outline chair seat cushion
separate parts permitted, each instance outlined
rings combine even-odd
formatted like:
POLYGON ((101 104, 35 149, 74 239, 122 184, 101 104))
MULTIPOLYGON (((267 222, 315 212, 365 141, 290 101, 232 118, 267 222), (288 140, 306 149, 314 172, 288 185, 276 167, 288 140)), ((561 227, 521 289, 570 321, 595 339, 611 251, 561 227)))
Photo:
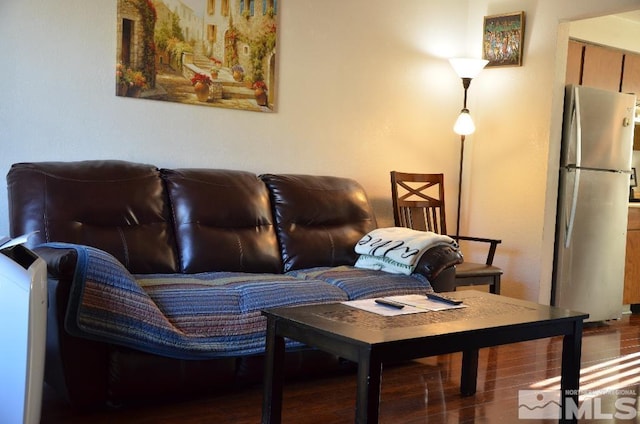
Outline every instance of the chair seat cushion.
POLYGON ((456 265, 456 278, 476 277, 483 276, 501 275, 503 272, 500 268, 490 265, 479 263, 463 262, 463 263, 456 265))

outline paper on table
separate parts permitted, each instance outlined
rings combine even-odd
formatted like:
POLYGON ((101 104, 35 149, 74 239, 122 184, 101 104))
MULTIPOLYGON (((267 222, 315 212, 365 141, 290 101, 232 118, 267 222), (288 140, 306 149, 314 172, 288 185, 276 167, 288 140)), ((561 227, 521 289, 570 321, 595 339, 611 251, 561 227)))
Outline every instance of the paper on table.
POLYGON ((342 302, 343 304, 374 313, 385 316, 394 316, 417 313, 426 312, 425 310, 410 306, 406 306, 401 309, 375 303, 375 299, 360 299, 362 300, 346 301, 342 302))
POLYGON ((468 306, 463 304, 453 305, 445 302, 429 299, 426 295, 416 294, 411 295, 391 296, 388 299, 418 308, 430 311, 438 311, 452 309, 457 309, 466 307, 468 306))
POLYGON ((438 311, 452 309, 457 309, 466 307, 468 306, 463 304, 457 305, 452 305, 442 302, 429 299, 424 295, 417 294, 413 295, 407 295, 383 297, 383 299, 391 300, 406 305, 401 309, 375 303, 375 299, 365 299, 341 302, 347 305, 385 316, 395 316, 408 314, 421 313, 432 311, 438 311))

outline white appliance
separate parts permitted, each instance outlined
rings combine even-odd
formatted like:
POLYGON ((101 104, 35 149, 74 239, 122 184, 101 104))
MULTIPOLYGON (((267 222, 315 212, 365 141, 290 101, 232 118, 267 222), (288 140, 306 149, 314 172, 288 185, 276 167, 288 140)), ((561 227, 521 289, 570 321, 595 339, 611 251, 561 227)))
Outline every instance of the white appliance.
POLYGON ((587 321, 601 321, 620 318, 622 311, 628 207, 630 184, 634 121, 635 96, 580 86, 566 86, 556 232, 552 303, 557 306, 591 314, 587 321))
POLYGON ((0 423, 23 423, 28 424, 40 422, 44 371, 47 301, 47 274, 46 263, 29 249, 20 244, 10 247, 0 246, 0 334, 1 338, 0 349, 0 423))

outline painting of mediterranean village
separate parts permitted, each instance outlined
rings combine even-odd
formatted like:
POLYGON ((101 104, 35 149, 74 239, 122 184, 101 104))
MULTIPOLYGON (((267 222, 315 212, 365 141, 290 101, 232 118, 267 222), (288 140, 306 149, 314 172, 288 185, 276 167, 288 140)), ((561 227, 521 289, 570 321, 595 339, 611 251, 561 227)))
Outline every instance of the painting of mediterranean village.
POLYGON ((117 0, 117 36, 116 95, 120 96, 253 111, 273 112, 276 104, 276 45, 278 4, 277 0, 117 0))

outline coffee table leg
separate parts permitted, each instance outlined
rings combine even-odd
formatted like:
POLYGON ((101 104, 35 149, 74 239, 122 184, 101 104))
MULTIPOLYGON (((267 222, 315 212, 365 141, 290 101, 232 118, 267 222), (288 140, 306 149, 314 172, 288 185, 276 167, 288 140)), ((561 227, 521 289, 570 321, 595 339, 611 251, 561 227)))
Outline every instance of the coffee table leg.
POLYGON ((276 335, 276 320, 268 316, 266 339, 265 366, 263 394, 262 424, 279 424, 281 420, 283 389, 283 375, 285 344, 284 338, 276 335))
POLYGON ((357 397, 356 402, 356 418, 355 422, 358 424, 373 424, 378 422, 381 380, 382 370, 382 363, 378 360, 372 358, 369 351, 361 354, 358 363, 357 397))
POLYGON ((462 361, 461 378, 460 391, 463 396, 469 396, 476 393, 478 366, 478 360, 479 352, 477 348, 472 350, 467 350, 463 351, 462 361))
POLYGON ((563 339, 561 382, 561 407, 562 415, 560 423, 573 423, 577 422, 576 416, 566 417, 567 405, 567 400, 571 399, 574 405, 578 405, 578 399, 581 355, 582 335, 582 330, 583 324, 582 319, 574 322, 574 330, 573 334, 565 335, 563 339))

